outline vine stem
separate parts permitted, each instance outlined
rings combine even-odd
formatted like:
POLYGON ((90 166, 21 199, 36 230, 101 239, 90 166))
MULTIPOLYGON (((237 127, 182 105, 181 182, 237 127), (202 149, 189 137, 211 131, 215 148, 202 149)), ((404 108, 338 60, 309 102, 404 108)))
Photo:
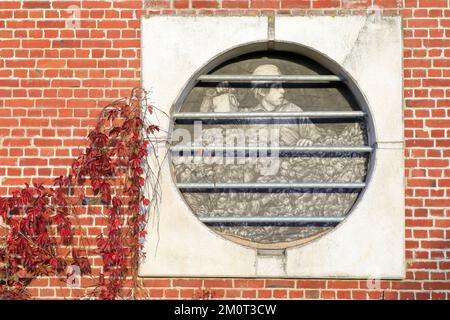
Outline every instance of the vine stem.
MULTIPOLYGON (((150 201, 143 210, 141 203, 145 198, 143 193, 144 185, 140 181, 148 181, 154 174, 156 185, 149 185, 156 190, 161 170, 161 163, 156 158, 157 166, 155 173, 147 163, 144 180, 142 164, 142 160, 147 157, 146 143, 152 143, 146 125, 150 107, 147 92, 141 88, 134 88, 128 98, 119 99, 104 107, 98 117, 96 126, 89 135, 90 144, 73 163, 69 176, 55 178, 55 184, 59 184, 59 189, 55 190, 38 185, 33 188, 27 185, 20 191, 14 191, 11 198, 0 197, 0 213, 4 214, 20 206, 24 213, 31 208, 36 209, 32 214, 43 214, 50 211, 54 214, 51 218, 47 216, 37 224, 33 223, 26 227, 26 231, 35 234, 42 228, 54 230, 53 217, 61 220, 65 228, 63 237, 60 227, 55 229, 55 234, 49 233, 43 244, 38 243, 21 230, 21 223, 30 222, 21 216, 15 216, 6 222, 6 226, 0 225, 8 231, 8 235, 13 230, 14 234, 9 237, 14 241, 21 237, 37 250, 40 259, 34 259, 27 250, 31 246, 16 246, 10 247, 7 242, 3 253, 7 262, 6 271, 6 291, 13 291, 10 285, 11 280, 10 275, 18 271, 17 266, 8 265, 11 257, 22 257, 21 264, 26 263, 25 270, 49 270, 49 261, 58 258, 58 267, 60 263, 58 253, 62 244, 52 240, 58 236, 58 229, 65 242, 67 236, 72 241, 67 248, 71 250, 73 260, 86 258, 73 254, 82 246, 87 254, 88 251, 84 245, 82 227, 75 211, 75 203, 68 203, 67 198, 76 194, 79 187, 84 198, 84 187, 90 187, 102 200, 118 198, 121 204, 128 200, 128 210, 116 205, 108 212, 108 236, 103 244, 98 243, 96 247, 103 259, 103 271, 109 274, 107 287, 100 274, 98 284, 92 286, 94 295, 100 289, 99 297, 115 299, 121 292, 124 282, 131 276, 130 298, 137 299, 139 285, 138 271, 141 254, 141 231, 145 229, 148 221, 150 201), (80 242, 74 245, 73 240, 73 223, 69 220, 72 216, 76 218, 80 242), (35 192, 41 197, 47 197, 52 201, 44 205, 29 201, 35 192), (116 187, 112 182, 116 175, 110 173, 118 173, 124 177, 116 187), (126 157, 121 158, 118 147, 121 142, 126 149, 126 157), (114 120, 123 119, 120 125, 114 127, 114 120), (118 129, 117 136, 107 129, 109 124, 110 129, 118 129), (107 254, 120 255, 108 261, 107 254), (117 159, 113 159, 114 152, 110 152, 109 146, 117 153, 117 159), (72 176, 79 182, 77 186, 72 184, 72 176), (85 176, 91 180, 90 185, 85 184, 85 176), (127 261, 126 251, 130 251, 130 260, 127 261), (14 220, 18 225, 12 229, 14 220), (131 166, 132 161, 140 164, 131 166), (125 166, 126 170, 120 169, 121 165, 125 166), (64 211, 58 211, 60 207, 64 207, 64 211), (68 225, 70 230, 65 230, 68 225)), ((151 204, 158 203, 159 193, 155 192, 151 204)), ((166 116, 168 116, 152 105, 152 112, 156 110, 166 116)), ((35 271, 31 276, 35 279, 40 273, 35 271)), ((152 130, 159 129, 158 125, 151 125, 152 130)), ((63 262, 67 265, 67 254, 63 262)))

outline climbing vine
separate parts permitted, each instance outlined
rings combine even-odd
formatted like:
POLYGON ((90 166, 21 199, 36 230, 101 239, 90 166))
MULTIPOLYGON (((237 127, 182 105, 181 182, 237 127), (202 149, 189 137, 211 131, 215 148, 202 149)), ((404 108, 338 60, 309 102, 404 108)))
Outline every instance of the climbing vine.
POLYGON ((42 276, 63 275, 69 265, 77 265, 82 275, 93 274, 89 259, 90 255, 100 255, 103 263, 102 271, 96 278, 96 285, 91 294, 100 299, 115 299, 124 296, 123 291, 127 278, 131 280, 129 296, 134 297, 138 286, 137 278, 139 261, 144 257, 143 240, 146 235, 145 227, 148 219, 149 209, 156 199, 148 199, 143 192, 145 184, 149 176, 155 174, 146 161, 151 138, 159 131, 159 126, 148 121, 155 109, 148 101, 148 93, 142 89, 133 89, 129 98, 118 100, 107 106, 101 111, 95 127, 88 136, 89 144, 73 163, 67 176, 57 177, 50 188, 40 184, 26 185, 23 189, 12 192, 12 196, 0 198, 1 233, 0 252, 0 299, 22 299, 27 297, 27 288, 32 280, 42 276), (107 219, 106 228, 96 238, 96 248, 93 252, 80 247, 75 229, 85 227, 72 225, 82 208, 93 202, 100 204, 107 219))

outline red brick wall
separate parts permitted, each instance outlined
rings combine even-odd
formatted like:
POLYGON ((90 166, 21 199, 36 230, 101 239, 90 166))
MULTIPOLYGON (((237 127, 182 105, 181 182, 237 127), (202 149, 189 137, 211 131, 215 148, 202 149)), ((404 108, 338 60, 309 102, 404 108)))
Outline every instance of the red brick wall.
MULTIPOLYGON (((0 1, 0 195, 6 195, 26 182, 37 181, 50 182, 53 177, 65 174, 71 161, 78 153, 100 107, 112 100, 129 94, 129 89, 140 84, 140 17, 144 14, 235 14, 252 15, 265 14, 308 15, 363 14, 368 6, 374 5, 384 9, 384 14, 401 14, 404 19, 404 75, 406 163, 406 241, 407 279, 403 281, 381 281, 378 288, 369 288, 366 280, 329 280, 213 279, 144 279, 143 283, 150 297, 163 298, 317 298, 364 299, 450 299, 450 23, 450 0, 280 0, 247 0, 67 1, 0 1), (80 25, 75 30, 65 23, 74 13, 70 6, 80 7, 80 25)), ((30 292, 35 298, 76 297, 84 295, 84 289, 67 289, 63 279, 42 278, 33 282, 30 292)), ((93 240, 102 226, 102 217, 92 213, 81 217, 85 234, 93 240)), ((101 259, 93 256, 94 272, 100 271, 101 259)), ((82 283, 83 287, 92 284, 93 280, 87 277, 82 283)))

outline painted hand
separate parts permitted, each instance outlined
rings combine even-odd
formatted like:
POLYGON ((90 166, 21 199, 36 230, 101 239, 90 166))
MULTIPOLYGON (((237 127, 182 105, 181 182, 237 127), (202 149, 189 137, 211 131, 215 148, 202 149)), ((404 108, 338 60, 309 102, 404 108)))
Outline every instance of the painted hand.
POLYGON ((313 142, 311 140, 307 139, 301 139, 297 141, 296 145, 299 146, 312 146, 313 144, 313 142))

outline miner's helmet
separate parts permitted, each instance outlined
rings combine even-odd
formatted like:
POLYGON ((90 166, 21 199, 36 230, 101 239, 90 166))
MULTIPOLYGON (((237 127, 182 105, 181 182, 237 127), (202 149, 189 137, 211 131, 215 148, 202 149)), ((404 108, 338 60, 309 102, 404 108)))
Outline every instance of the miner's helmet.
MULTIPOLYGON (((281 75, 281 71, 280 70, 276 65, 270 64, 259 65, 253 72, 252 75, 255 76, 277 76, 281 75)), ((256 99, 260 95, 261 89, 268 89, 273 85, 281 86, 281 83, 277 82, 271 82, 259 80, 256 80, 251 82, 252 86, 252 92, 256 99)))

